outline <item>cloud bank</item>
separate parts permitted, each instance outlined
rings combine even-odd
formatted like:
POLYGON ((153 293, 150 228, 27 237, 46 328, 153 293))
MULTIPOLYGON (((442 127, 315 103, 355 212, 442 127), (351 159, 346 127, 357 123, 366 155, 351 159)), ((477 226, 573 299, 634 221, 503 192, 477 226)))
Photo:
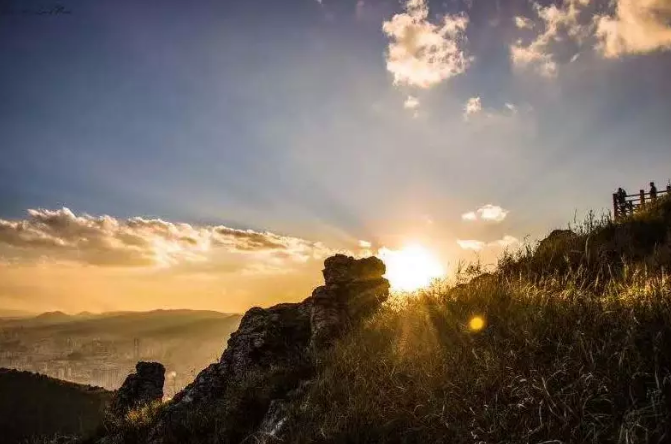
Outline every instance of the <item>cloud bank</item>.
POLYGON ((141 267, 152 266, 168 266, 180 263, 206 260, 208 254, 217 251, 235 253, 269 253, 289 260, 304 261, 311 258, 324 258, 332 252, 320 243, 271 233, 236 229, 223 226, 198 226, 182 223, 174 223, 158 219, 147 219, 139 217, 119 219, 106 215, 96 217, 86 214, 76 215, 66 207, 59 210, 35 209, 28 210, 28 218, 21 220, 0 220, 0 244, 11 248, 16 256, 26 256, 26 252, 33 256, 47 257, 59 260, 101 266, 141 267))
MULTIPOLYGON (((514 17, 515 26, 522 31, 537 29, 543 30, 527 43, 520 39, 510 47, 510 56, 513 66, 518 69, 531 69, 546 77, 555 77, 559 69, 555 54, 556 46, 568 42, 581 49, 594 48, 599 55, 608 58, 615 58, 631 54, 643 54, 655 51, 671 49, 671 0, 564 0, 556 4, 542 6, 538 3, 533 3, 536 21, 522 16, 514 17)), ((577 55, 573 55, 571 62, 576 61, 577 55)))

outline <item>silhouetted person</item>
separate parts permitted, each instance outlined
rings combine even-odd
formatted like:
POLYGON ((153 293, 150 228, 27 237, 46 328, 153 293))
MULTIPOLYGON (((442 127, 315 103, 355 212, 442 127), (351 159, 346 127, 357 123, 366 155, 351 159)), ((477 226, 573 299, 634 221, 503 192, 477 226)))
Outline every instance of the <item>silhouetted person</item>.
POLYGON ((627 204, 626 200, 627 194, 625 190, 624 189, 620 187, 617 192, 617 199, 620 212, 622 215, 626 215, 627 211, 627 204))
POLYGON ((650 182, 650 197, 652 201, 656 200, 657 196, 657 189, 654 183, 655 182, 650 182))

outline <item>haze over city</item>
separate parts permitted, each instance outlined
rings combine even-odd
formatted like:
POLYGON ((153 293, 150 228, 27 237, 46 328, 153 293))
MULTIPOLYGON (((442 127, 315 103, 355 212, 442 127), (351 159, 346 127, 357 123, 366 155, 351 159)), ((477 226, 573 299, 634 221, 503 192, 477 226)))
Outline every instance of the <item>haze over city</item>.
POLYGON ((324 258, 338 251, 358 256, 376 254, 386 261, 392 288, 413 290, 436 278, 452 276, 460 260, 493 263, 504 250, 540 238, 572 216, 609 210, 611 193, 621 186, 634 193, 654 179, 662 189, 671 174, 671 82, 671 4, 666 0, 565 0, 561 2, 380 0, 197 1, 186 6, 178 1, 70 1, 58 12, 40 14, 48 5, 11 1, 0 16, 0 309, 36 312, 59 310, 68 312, 189 308, 241 313, 252 306, 303 300, 320 281, 324 258))

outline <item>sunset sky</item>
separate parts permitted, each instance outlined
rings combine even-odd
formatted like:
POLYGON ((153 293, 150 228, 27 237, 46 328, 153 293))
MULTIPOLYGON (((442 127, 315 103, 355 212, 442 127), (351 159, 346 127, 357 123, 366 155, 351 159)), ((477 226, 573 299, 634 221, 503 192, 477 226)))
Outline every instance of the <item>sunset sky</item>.
POLYGON ((0 10, 0 308, 28 310, 147 310, 155 308, 201 308, 238 312, 253 306, 303 299, 321 280, 322 259, 335 252, 388 255, 408 245, 421 245, 450 273, 460 259, 492 262, 505 249, 539 238, 592 209, 599 212, 609 209, 611 193, 620 185, 632 194, 653 179, 664 189, 671 174, 671 0, 460 1, 334 0, 237 1, 111 0, 9 0, 0 10))

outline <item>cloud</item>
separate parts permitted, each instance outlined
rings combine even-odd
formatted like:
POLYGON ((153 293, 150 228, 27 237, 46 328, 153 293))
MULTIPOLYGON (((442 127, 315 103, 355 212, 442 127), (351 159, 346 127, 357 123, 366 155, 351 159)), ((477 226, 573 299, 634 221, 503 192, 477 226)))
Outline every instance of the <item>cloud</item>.
MULTIPOLYGON (((514 66, 519 69, 532 69, 546 77, 557 76, 558 66, 554 53, 555 47, 563 42, 570 42, 579 48, 567 63, 575 62, 581 51, 593 46, 599 54, 607 58, 615 58, 630 54, 646 54, 654 51, 671 50, 671 0, 564 0, 557 4, 542 6, 538 3, 534 3, 534 10, 540 23, 533 27, 543 29, 534 39, 526 44, 520 39, 510 47, 510 56, 514 66)), ((530 21, 523 17, 515 17, 515 25, 521 29, 530 29, 530 21)))
POLYGON ((599 40, 597 48, 605 57, 612 58, 619 57, 626 54, 638 54, 647 53, 658 50, 666 50, 671 49, 671 0, 617 0, 615 14, 598 16, 595 20, 597 26, 596 35, 599 40))
POLYGON ((319 243, 272 233, 236 229, 223 226, 195 226, 183 223, 174 223, 158 219, 147 219, 139 217, 119 219, 106 215, 97 217, 86 214, 76 215, 68 208, 58 210, 34 209, 28 210, 29 218, 21 220, 0 220, 0 244, 11 249, 19 257, 48 257, 56 259, 93 265, 134 267, 151 266, 169 266, 184 262, 194 262, 207 260, 208 255, 215 252, 244 253, 268 253, 296 261, 304 261, 310 258, 327 256, 331 251, 319 243))
POLYGON ((462 220, 467 221, 477 221, 478 219, 478 217, 476 213, 474 212, 468 212, 463 214, 462 215, 462 220))
MULTIPOLYGON (((521 40, 510 46, 510 56, 514 66, 519 69, 531 69, 545 77, 551 78, 557 75, 557 63, 552 52, 552 45, 563 40, 565 36, 580 43, 589 35, 591 26, 583 23, 580 19, 585 7, 589 5, 590 0, 564 0, 559 5, 551 4, 545 7, 535 2, 534 7, 537 16, 542 22, 543 32, 527 45, 521 40)), ((524 28, 528 26, 520 26, 521 23, 527 24, 526 19, 519 23, 516 17, 516 24, 518 28, 524 28)))
POLYGON ((551 54, 545 52, 543 46, 535 42, 528 46, 523 46, 520 40, 515 45, 510 46, 511 59, 515 67, 520 68, 531 68, 544 77, 551 78, 556 76, 557 72, 557 65, 551 54))
POLYGON ((506 235, 501 239, 490 242, 486 242, 478 240, 457 240, 458 245, 465 250, 469 250, 478 252, 484 249, 489 247, 500 248, 508 248, 519 244, 521 242, 516 238, 510 235, 506 235))
POLYGON ((463 116, 466 121, 473 116, 480 113, 482 109, 481 97, 474 97, 469 99, 466 103, 464 107, 464 111, 463 116))
POLYGON ((427 88, 465 72, 471 62, 462 48, 465 39, 465 32, 469 19, 464 15, 445 15, 438 26, 428 21, 429 9, 426 0, 408 0, 405 4, 405 13, 393 15, 392 19, 383 23, 382 30, 389 37, 390 41, 386 57, 387 70, 393 74, 395 84, 427 88))
POLYGON ((492 246, 494 246, 498 247, 505 248, 511 247, 519 244, 520 243, 519 239, 509 235, 505 235, 502 239, 491 242, 487 245, 492 246))
POLYGON ((498 206, 488 204, 484 206, 477 210, 480 219, 488 221, 500 222, 504 220, 509 212, 498 206))
POLYGON ((407 109, 411 110, 415 110, 419 107, 420 103, 419 101, 416 97, 409 95, 406 99, 404 103, 404 108, 407 109))
POLYGON ((363 240, 359 240, 359 247, 364 248, 371 248, 372 244, 371 242, 363 240))
POLYGON ((510 103, 505 103, 503 107, 499 109, 489 108, 484 108, 481 97, 473 97, 466 102, 463 108, 463 119, 468 122, 476 122, 487 125, 494 124, 500 124, 511 121, 519 114, 519 109, 514 105, 510 103))
POLYGON ((462 214, 462 220, 467 221, 475 221, 479 220, 495 222, 502 222, 508 215, 509 211, 502 208, 502 207, 489 204, 483 206, 477 210, 473 212, 469 212, 462 214))
POLYGON ((524 17, 518 16, 517 15, 514 19, 516 27, 519 29, 532 29, 534 25, 533 26, 533 22, 529 19, 524 17))
POLYGON ((465 250, 480 251, 484 249, 487 245, 485 242, 477 240, 457 240, 458 245, 463 249, 465 250))

